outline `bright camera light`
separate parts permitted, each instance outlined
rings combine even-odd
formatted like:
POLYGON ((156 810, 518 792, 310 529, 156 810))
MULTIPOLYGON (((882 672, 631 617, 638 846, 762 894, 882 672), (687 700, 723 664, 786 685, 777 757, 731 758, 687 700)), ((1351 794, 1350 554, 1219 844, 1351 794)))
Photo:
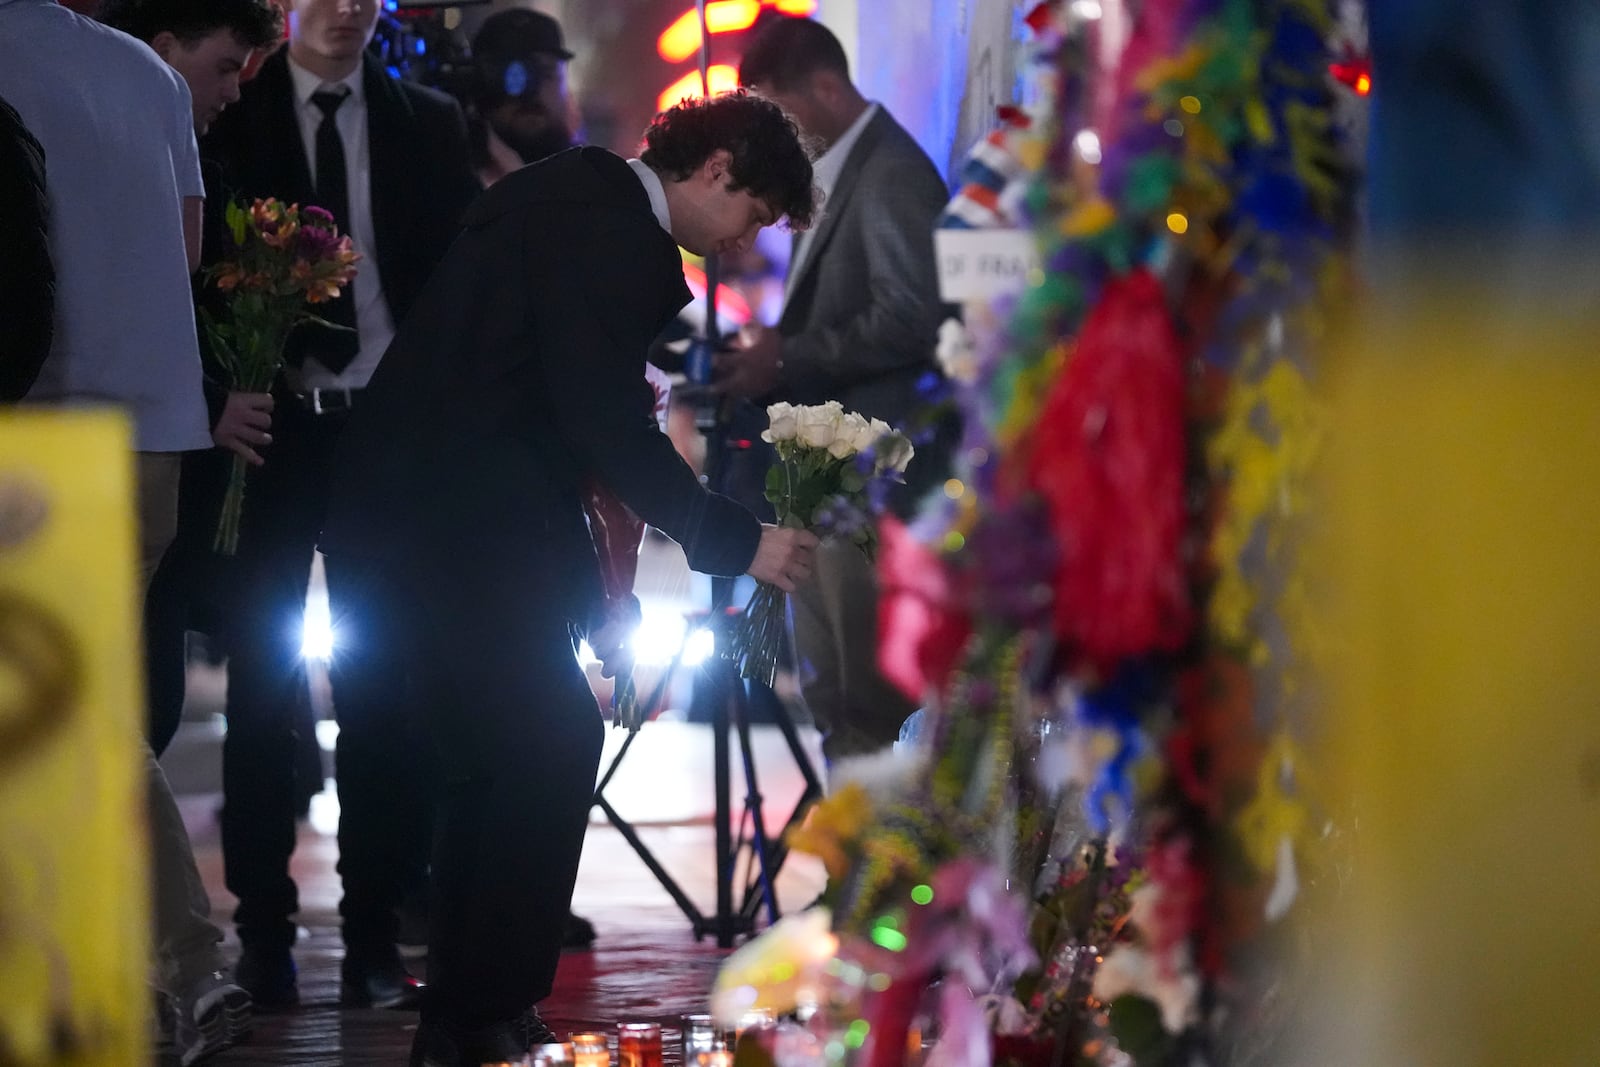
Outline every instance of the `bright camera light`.
POLYGON ((684 642, 684 647, 682 661, 684 665, 693 668, 701 665, 715 653, 715 636, 713 631, 707 628, 698 628, 688 635, 684 642))
POLYGON ((646 602, 641 604, 641 620, 632 638, 632 645, 636 663, 647 666, 664 667, 670 664, 684 643, 687 626, 681 612, 669 606, 646 602))
POLYGON ((331 660, 336 643, 336 635, 332 622, 328 599, 325 593, 319 594, 314 592, 308 597, 303 617, 301 649, 301 656, 308 660, 327 662, 331 660))

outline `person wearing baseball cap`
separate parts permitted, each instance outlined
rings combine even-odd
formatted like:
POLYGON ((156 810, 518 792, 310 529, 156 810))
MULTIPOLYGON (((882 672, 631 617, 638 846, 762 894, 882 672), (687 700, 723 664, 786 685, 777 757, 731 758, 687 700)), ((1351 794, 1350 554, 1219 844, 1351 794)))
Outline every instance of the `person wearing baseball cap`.
POLYGON ((484 21, 471 42, 474 71, 475 109, 482 122, 481 130, 473 130, 474 162, 485 185, 521 165, 542 159, 573 145, 572 108, 566 85, 566 62, 574 57, 564 44, 561 26, 554 18, 532 10, 517 8, 496 13, 484 21))

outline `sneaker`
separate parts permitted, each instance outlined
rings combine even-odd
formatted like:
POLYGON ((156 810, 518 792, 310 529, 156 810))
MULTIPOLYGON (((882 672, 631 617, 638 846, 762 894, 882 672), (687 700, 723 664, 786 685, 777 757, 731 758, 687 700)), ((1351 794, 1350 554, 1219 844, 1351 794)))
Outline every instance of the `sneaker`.
POLYGON ((239 1042, 250 1034, 252 1022, 252 1003, 250 994, 218 972, 212 972, 184 990, 177 999, 173 1042, 182 1065, 186 1067, 239 1042))
POLYGON ((153 1002, 153 1013, 151 1019, 151 1033, 152 1064, 156 1067, 181 1067, 181 1061, 175 1040, 177 1011, 172 996, 160 990, 152 988, 153 1002))

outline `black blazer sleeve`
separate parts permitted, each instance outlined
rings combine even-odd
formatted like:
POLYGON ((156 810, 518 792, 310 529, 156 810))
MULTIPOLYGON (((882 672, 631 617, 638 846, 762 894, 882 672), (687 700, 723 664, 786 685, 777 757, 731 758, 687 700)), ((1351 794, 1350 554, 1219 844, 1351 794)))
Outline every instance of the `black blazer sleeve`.
POLYGON ((55 276, 47 236, 49 211, 43 150, 12 107, 0 100, 0 402, 19 401, 34 384, 52 343, 55 276))
POLYGON ((543 355, 543 378, 558 432, 580 463, 644 520, 681 544, 693 570, 720 575, 742 574, 752 563, 760 536, 759 522, 743 506, 706 490, 654 421, 652 391, 644 378, 644 357, 654 336, 682 293, 681 282, 665 287, 662 279, 680 279, 675 252, 661 233, 644 232, 632 218, 600 214, 600 222, 561 270, 540 272, 550 289, 536 299, 536 347, 543 355))

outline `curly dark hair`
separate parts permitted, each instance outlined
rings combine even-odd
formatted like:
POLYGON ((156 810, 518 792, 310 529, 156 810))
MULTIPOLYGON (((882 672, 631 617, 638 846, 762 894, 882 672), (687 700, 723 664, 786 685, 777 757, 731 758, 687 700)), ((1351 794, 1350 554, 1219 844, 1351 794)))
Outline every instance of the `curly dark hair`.
POLYGON ((811 161, 815 157, 814 145, 800 133, 793 121, 776 104, 741 89, 704 99, 688 99, 657 115, 645 132, 641 160, 666 179, 685 181, 719 148, 732 155, 731 174, 734 189, 746 190, 771 206, 777 216, 786 217, 792 230, 809 227, 817 204, 811 161))
POLYGON ((104 0, 97 13, 99 21, 148 43, 163 31, 170 32, 185 44, 191 44, 221 29, 230 29, 238 41, 252 49, 268 48, 282 39, 284 22, 281 8, 271 0, 104 0))

